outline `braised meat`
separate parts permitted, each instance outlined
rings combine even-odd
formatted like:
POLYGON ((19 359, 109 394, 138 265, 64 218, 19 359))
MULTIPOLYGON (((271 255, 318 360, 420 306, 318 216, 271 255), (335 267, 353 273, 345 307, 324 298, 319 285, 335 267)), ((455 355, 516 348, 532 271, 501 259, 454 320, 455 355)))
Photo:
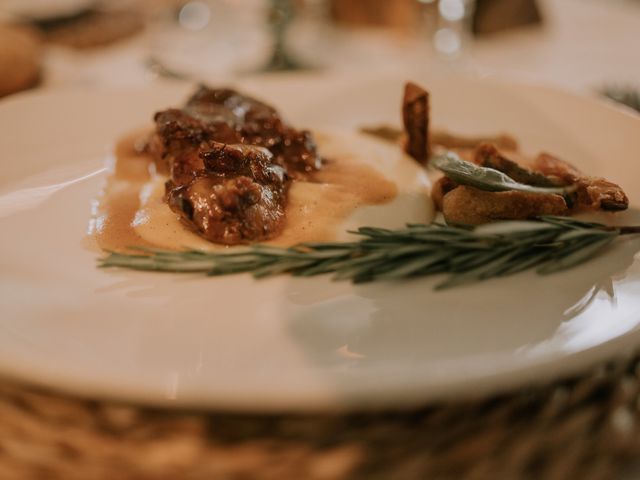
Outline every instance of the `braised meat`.
POLYGON ((155 160, 158 171, 170 175, 175 184, 185 184, 192 180, 196 173, 205 167, 199 153, 210 148, 212 142, 219 142, 235 144, 241 141, 240 135, 225 122, 219 121, 205 123, 179 109, 170 109, 157 113, 154 118, 156 125, 156 132, 149 143, 149 149, 155 160))
POLYGON ((200 87, 188 101, 183 109, 169 109, 157 113, 154 118, 156 125, 155 133, 149 142, 148 148, 154 157, 159 171, 163 173, 172 173, 174 169, 178 178, 173 178, 178 184, 189 180, 190 174, 202 168, 198 153, 207 150, 211 141, 233 144, 245 144, 266 147, 274 156, 274 161, 286 169, 288 175, 293 178, 303 177, 321 167, 321 160, 312 136, 307 130, 297 130, 285 124, 275 109, 259 101, 229 89, 211 89, 207 87, 200 87))
POLYGON ((283 227, 288 183, 293 178, 304 178, 321 167, 321 160, 310 132, 292 128, 285 123, 275 109, 264 103, 230 89, 213 89, 202 86, 192 95, 182 109, 169 109, 157 113, 154 118, 157 127, 147 147, 155 160, 158 171, 169 175, 170 179, 166 185, 166 199, 171 209, 180 215, 181 220, 208 240, 229 245, 264 240, 274 237, 283 227))
POLYGON ((200 154, 204 167, 196 173, 188 184, 178 184, 170 180, 166 186, 168 204, 173 211, 179 214, 183 222, 210 241, 231 245, 268 239, 281 230, 284 220, 287 182, 284 169, 273 163, 273 155, 265 148, 238 144, 233 145, 212 142, 211 149, 200 154))
POLYGON ((273 163, 273 156, 266 148, 241 144, 229 145, 231 144, 213 143, 210 150, 204 152, 200 155, 204 163, 205 172, 228 176, 247 176, 262 184, 270 184, 278 188, 284 187, 286 179, 285 170, 280 166, 273 163))
POLYGON ((184 109, 189 114, 206 122, 223 121, 231 125, 241 126, 249 123, 260 124, 260 129, 270 129, 270 123, 281 122, 278 112, 272 107, 260 101, 231 89, 225 88, 213 89, 201 85, 196 92, 188 99, 184 109))
POLYGON ((278 163, 286 168, 289 175, 293 178, 305 178, 308 174, 321 168, 321 157, 317 154, 315 142, 310 132, 305 130, 299 131, 289 128, 287 128, 282 138, 282 142, 270 149, 274 154, 278 163))
POLYGON ((156 138, 151 142, 161 146, 152 152, 164 159, 167 154, 171 155, 171 144, 179 149, 196 147, 211 140, 226 143, 240 143, 265 147, 274 155, 274 161, 285 168, 289 176, 293 178, 303 177, 321 167, 321 158, 318 154, 314 140, 308 131, 294 129, 286 124, 275 109, 264 103, 230 89, 212 89, 202 85, 189 99, 182 110, 171 109, 156 114, 156 138))

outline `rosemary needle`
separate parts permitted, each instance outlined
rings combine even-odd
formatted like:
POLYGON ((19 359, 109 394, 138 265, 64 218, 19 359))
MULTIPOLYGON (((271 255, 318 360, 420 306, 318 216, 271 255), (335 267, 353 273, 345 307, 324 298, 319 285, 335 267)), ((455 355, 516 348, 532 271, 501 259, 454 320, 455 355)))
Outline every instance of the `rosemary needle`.
POLYGON ((437 224, 413 224, 397 230, 363 227, 354 232, 362 238, 355 242, 308 243, 286 248, 259 245, 251 246, 236 253, 205 252, 198 250, 174 251, 145 248, 133 248, 140 253, 125 253, 111 252, 99 260, 100 267, 120 267, 139 270, 174 272, 198 272, 214 276, 241 273, 250 273, 259 278, 287 273, 297 276, 311 276, 332 273, 335 280, 349 280, 358 283, 380 280, 395 280, 437 274, 449 274, 448 278, 435 288, 445 288, 534 269, 542 275, 571 268, 592 258, 619 236, 640 233, 640 227, 614 227, 563 217, 546 216, 534 221, 503 221, 473 229, 437 224))

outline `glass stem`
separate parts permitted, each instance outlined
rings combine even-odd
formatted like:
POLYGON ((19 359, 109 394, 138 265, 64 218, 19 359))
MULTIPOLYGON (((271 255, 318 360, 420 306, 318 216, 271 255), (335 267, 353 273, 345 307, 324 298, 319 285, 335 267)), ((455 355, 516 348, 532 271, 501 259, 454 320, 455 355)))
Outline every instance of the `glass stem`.
POLYGON ((275 71, 296 70, 305 68, 289 55, 286 45, 286 34, 295 14, 294 7, 291 0, 271 0, 271 5, 269 19, 273 37, 273 50, 269 61, 262 70, 269 71, 275 71))

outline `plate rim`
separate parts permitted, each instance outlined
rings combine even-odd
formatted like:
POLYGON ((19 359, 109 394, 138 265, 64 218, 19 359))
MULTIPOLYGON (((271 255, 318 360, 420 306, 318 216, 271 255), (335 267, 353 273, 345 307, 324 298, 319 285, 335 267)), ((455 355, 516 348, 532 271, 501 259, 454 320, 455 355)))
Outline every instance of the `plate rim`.
MULTIPOLYGON (((640 344, 640 331, 636 329, 592 347, 563 354, 564 365, 554 377, 553 381, 573 375, 579 371, 602 361, 605 356, 606 360, 628 355, 632 349, 640 344)), ((458 385, 458 390, 445 382, 439 390, 422 396, 428 400, 419 404, 433 401, 466 398, 486 394, 489 389, 492 395, 508 391, 522 386, 524 382, 507 379, 514 374, 511 370, 496 374, 477 377, 472 382, 476 392, 470 391, 469 385, 458 385)), ((209 401, 196 400, 191 402, 183 399, 177 402, 155 396, 146 398, 140 391, 133 399, 129 394, 113 396, 113 399, 136 403, 166 407, 191 407, 205 409, 217 409, 247 411, 256 410, 248 405, 211 405, 209 401)), ((582 95, 559 88, 527 82, 516 82, 501 79, 496 83, 512 85, 516 84, 520 87, 550 90, 593 102, 600 108, 606 108, 633 120, 640 126, 640 116, 626 108, 615 105, 609 101, 582 95)), ((0 117, 7 108, 19 108, 23 102, 37 102, 43 96, 57 95, 61 92, 79 92, 74 88, 58 88, 24 93, 10 97, 0 103, 0 117)), ((74 387, 70 381, 62 390, 81 396, 97 396, 101 398, 110 397, 107 390, 111 388, 100 388, 97 384, 93 390, 85 385, 74 387)), ((14 375, 0 361, 0 374, 12 380, 24 381, 49 388, 57 388, 42 378, 40 380, 24 374, 14 375)), ((553 364, 557 369, 556 358, 547 358, 542 361, 538 359, 533 363, 518 370, 524 377, 533 376, 537 372, 553 364)), ((146 90, 146 88, 118 88, 97 89, 80 89, 82 95, 98 95, 104 92, 118 93, 123 90, 134 91, 146 90)), ((390 406, 388 402, 380 402, 350 404, 346 402, 341 406, 346 410, 390 406)), ((314 405, 312 399, 307 399, 305 404, 298 404, 300 411, 317 410, 327 410, 326 406, 314 405)), ((186 89, 194 82, 162 82, 174 88, 186 89)), ((259 409, 268 411, 278 411, 283 409, 275 403, 264 403, 259 409)), ((417 405, 415 400, 395 404, 399 409, 417 405)), ((536 385, 534 379, 530 378, 525 385, 536 385)), ((488 80, 484 76, 480 81, 489 81, 495 84, 494 79, 488 80)), ((296 404, 286 408, 295 410, 296 404)), ((542 378, 541 382, 551 381, 542 378)))

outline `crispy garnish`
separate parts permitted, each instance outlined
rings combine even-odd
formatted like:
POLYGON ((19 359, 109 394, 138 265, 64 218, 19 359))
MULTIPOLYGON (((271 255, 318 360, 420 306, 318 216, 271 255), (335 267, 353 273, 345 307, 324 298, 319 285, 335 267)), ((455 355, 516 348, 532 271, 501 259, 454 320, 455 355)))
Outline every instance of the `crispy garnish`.
POLYGON ((443 199, 446 194, 455 188, 456 188, 457 184, 452 180, 448 177, 442 175, 433 185, 431 189, 431 197, 437 210, 442 212, 443 204, 443 199))
POLYGON ((442 201, 442 208, 445 219, 449 224, 472 225, 478 225, 499 220, 513 220, 533 218, 545 215, 566 215, 568 210, 565 200, 561 195, 553 194, 541 194, 515 191, 489 192, 462 185, 445 194, 442 201))
POLYGON ((558 179, 565 184, 575 184, 577 188, 573 200, 573 209, 599 209, 611 211, 628 209, 629 200, 620 186, 602 178, 588 176, 584 174, 571 164, 549 154, 543 152, 534 161, 531 168, 547 176, 558 179))
POLYGON ((434 156, 431 161, 432 165, 458 184, 472 186, 479 189, 492 192, 507 191, 513 190, 541 194, 558 194, 563 195, 575 192, 573 185, 564 187, 541 187, 519 182, 500 171, 492 168, 488 168, 462 159, 454 152, 447 152, 440 155, 434 156))
POLYGON ((426 164, 430 155, 429 122, 429 93, 419 86, 409 81, 405 86, 402 113, 404 128, 407 135, 405 151, 420 163, 426 164))
POLYGON ((541 173, 529 170, 519 165, 519 164, 503 155, 496 146, 488 143, 482 143, 476 147, 474 158, 475 163, 481 166, 498 170, 504 173, 514 180, 518 182, 533 186, 544 187, 556 187, 565 185, 557 179, 553 179, 546 176, 541 173))

